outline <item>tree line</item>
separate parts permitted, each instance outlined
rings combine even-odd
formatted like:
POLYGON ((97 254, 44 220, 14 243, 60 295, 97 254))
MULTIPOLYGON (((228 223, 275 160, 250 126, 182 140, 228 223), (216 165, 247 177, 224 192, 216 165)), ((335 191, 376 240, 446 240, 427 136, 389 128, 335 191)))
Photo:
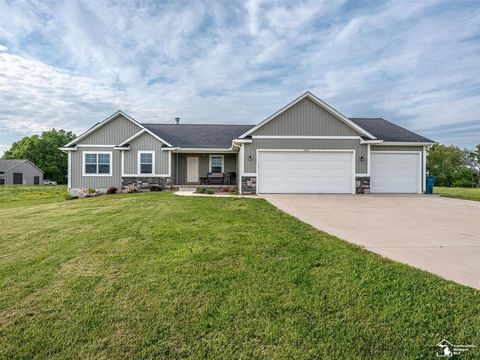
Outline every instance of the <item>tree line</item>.
MULTIPOLYGON (((58 149, 74 139, 76 135, 69 131, 52 129, 41 134, 24 138, 12 144, 11 148, 4 153, 3 159, 27 159, 33 162, 44 171, 44 178, 57 181, 59 183, 66 183, 66 179, 68 168, 68 159, 67 155, 58 149)), ((431 147, 428 152, 426 166, 428 175, 436 176, 436 186, 459 187, 480 187, 480 143, 473 150, 467 149, 462 149, 456 146, 449 146, 438 144, 431 147)))
POLYGON ((431 147, 428 152, 426 165, 428 175, 436 176, 435 186, 458 187, 480 187, 480 143, 473 150, 467 149, 462 149, 456 146, 448 146, 439 144, 431 147))

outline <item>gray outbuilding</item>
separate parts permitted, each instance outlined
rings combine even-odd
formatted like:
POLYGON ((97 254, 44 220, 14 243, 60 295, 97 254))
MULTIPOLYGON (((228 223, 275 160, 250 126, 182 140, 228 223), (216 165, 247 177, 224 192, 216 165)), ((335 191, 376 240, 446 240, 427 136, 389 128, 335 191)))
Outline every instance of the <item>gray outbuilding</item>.
POLYGON ((28 160, 20 160, 12 159, 10 160, 0 159, 0 185, 38 185, 42 184, 43 180, 43 171, 34 164, 28 160))

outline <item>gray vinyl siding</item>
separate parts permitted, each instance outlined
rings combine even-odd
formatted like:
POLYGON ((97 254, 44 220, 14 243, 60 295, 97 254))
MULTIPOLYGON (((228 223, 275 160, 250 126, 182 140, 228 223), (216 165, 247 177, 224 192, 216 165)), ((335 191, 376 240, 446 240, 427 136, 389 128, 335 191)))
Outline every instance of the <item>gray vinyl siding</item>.
POLYGON ((78 142, 78 144, 105 145, 117 145, 129 138, 142 129, 137 125, 120 115, 105 125, 101 127, 89 135, 85 138, 78 142))
POLYGON ((364 144, 360 144, 360 140, 304 140, 282 139, 253 139, 252 144, 244 144, 245 148, 244 153, 244 171, 247 173, 256 173, 256 149, 315 149, 332 150, 336 149, 343 150, 356 150, 356 173, 367 173, 368 150, 368 146, 364 144), (359 160, 363 155, 364 161, 359 160), (247 159, 251 156, 251 160, 247 159))
POLYGON ((159 175, 161 174, 169 174, 169 151, 162 150, 162 143, 157 139, 148 133, 144 133, 130 143, 130 150, 124 152, 124 174, 138 174, 138 153, 142 151, 155 151, 155 174, 159 175))
POLYGON ((371 151, 422 151, 424 147, 420 146, 395 146, 391 145, 385 146, 372 145, 371 147, 371 151))
POLYGON ((11 169, 7 170, 4 174, 0 174, 0 178, 5 178, 5 185, 13 185, 13 173, 22 173, 23 185, 34 185, 34 177, 39 175, 39 183, 42 184, 43 180, 43 173, 34 166, 27 161, 11 169))
POLYGON ((276 117, 269 122, 252 133, 253 136, 263 135, 306 136, 361 136, 358 132, 350 127, 309 99, 304 99, 276 117))
POLYGON ((186 168, 187 164, 186 159, 188 157, 199 157, 199 177, 206 177, 209 170, 209 155, 224 155, 224 173, 233 172, 237 172, 237 154, 227 153, 229 154, 199 154, 173 153, 172 156, 172 183, 178 185, 187 184, 186 179, 187 172, 186 168))
POLYGON ((122 183, 121 170, 121 162, 120 151, 109 148, 91 146, 93 147, 82 147, 77 150, 72 152, 71 157, 71 188, 75 189, 84 188, 107 189, 112 186, 120 188, 122 183), (111 164, 112 168, 112 176, 82 176, 83 166, 83 151, 112 151, 112 160, 111 164))

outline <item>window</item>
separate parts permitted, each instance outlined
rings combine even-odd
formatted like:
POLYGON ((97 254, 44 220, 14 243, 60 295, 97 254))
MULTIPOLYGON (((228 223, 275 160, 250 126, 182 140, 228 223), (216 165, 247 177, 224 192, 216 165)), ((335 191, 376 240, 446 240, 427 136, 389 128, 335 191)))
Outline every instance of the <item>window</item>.
POLYGON ((155 170, 154 167, 154 152, 152 151, 144 151, 138 153, 138 162, 139 166, 138 173, 141 174, 153 174, 155 170))
POLYGON ((111 158, 112 152, 84 152, 84 171, 83 176, 111 176, 111 158))
POLYGON ((210 155, 210 172, 213 173, 223 173, 224 163, 224 156, 222 155, 210 155))

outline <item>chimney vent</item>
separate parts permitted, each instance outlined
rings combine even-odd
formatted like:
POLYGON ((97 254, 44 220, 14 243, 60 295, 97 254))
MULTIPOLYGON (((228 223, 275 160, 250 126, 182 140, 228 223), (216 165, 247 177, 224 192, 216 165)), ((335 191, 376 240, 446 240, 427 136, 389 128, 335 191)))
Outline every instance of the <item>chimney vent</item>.
POLYGON ((178 125, 180 122, 180 118, 178 117, 175 118, 175 123, 178 125))

